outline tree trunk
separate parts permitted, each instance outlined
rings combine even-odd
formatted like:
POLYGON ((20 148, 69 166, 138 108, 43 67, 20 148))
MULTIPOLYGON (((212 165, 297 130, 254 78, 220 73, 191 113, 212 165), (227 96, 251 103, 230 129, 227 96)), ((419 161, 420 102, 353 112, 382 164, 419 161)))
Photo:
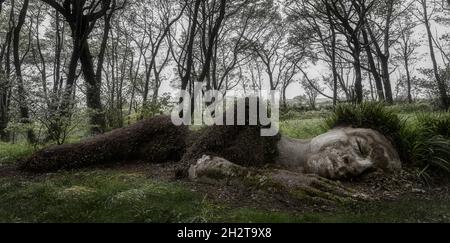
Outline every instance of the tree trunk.
POLYGON ((356 103, 360 104, 362 103, 364 99, 363 92, 362 77, 362 73, 360 57, 361 50, 360 49, 360 43, 355 41, 354 46, 355 44, 353 56, 354 56, 354 65, 353 63, 355 70, 355 83, 356 103))
POLYGON ((405 65, 406 74, 407 78, 407 95, 408 101, 409 103, 413 103, 412 92, 412 88, 411 77, 409 67, 409 62, 407 56, 405 56, 405 61, 404 59, 405 65))
MULTIPOLYGON (((9 114, 11 95, 10 68, 10 53, 12 37, 13 32, 14 28, 13 23, 14 13, 14 9, 12 6, 11 8, 9 20, 9 30, 6 35, 5 41, 2 46, 0 53, 0 140, 8 143, 10 139, 10 135, 8 131, 6 131, 9 121, 9 114), (3 66, 3 60, 5 60, 5 66, 3 66)), ((0 7, 3 2, 4 1, 0 0, 0 7)), ((14 5, 14 0, 11 5, 15 6, 14 5)))
MULTIPOLYGON (((21 121, 24 124, 31 124, 28 105, 27 104, 27 97, 24 85, 21 66, 21 58, 19 53, 20 45, 20 34, 25 21, 28 9, 29 4, 29 0, 24 0, 23 4, 18 20, 17 24, 14 30, 13 45, 14 67, 15 65, 16 76, 18 91, 19 109, 21 121)), ((32 129, 28 129, 27 134, 27 138, 30 143, 35 143, 36 139, 35 135, 32 129)))
POLYGON ((161 83, 161 80, 160 73, 157 69, 155 64, 153 68, 153 69, 155 77, 155 81, 153 89, 152 102, 153 106, 154 105, 158 103, 159 94, 159 91, 161 83))
POLYGON ((61 102, 59 94, 61 90, 60 84, 62 83, 61 72, 61 60, 63 45, 63 38, 64 38, 62 29, 61 25, 61 21, 60 14, 55 10, 55 26, 56 30, 55 35, 56 36, 54 48, 54 54, 53 77, 53 81, 52 94, 50 98, 50 104, 49 108, 50 114, 53 114, 53 116, 57 116, 58 107, 58 103, 61 102))
POLYGON ((390 81, 389 60, 390 56, 389 47, 389 29, 391 28, 386 28, 385 33, 384 42, 385 48, 384 53, 383 53, 376 37, 372 30, 369 26, 365 26, 368 28, 366 28, 370 35, 371 39, 372 42, 375 47, 375 49, 380 61, 382 73, 382 78, 384 89, 385 95, 384 93, 385 101, 390 104, 393 104, 392 86, 390 81))
POLYGON ((97 83, 101 83, 102 82, 102 78, 103 66, 105 57, 106 49, 108 42, 109 35, 111 28, 111 19, 113 15, 113 13, 108 14, 110 15, 105 15, 104 22, 104 26, 102 40, 99 53, 97 64, 96 77, 97 83))
POLYGON ((368 74, 369 79, 370 91, 370 92, 372 100, 373 101, 377 100, 376 99, 374 92, 374 89, 372 80, 372 76, 370 72, 368 74))
POLYGON ((371 71, 373 75, 376 87, 377 93, 379 100, 384 101, 385 99, 383 88, 383 84, 380 76, 377 69, 373 56, 372 51, 367 33, 365 30, 362 30, 362 33, 365 44, 366 54, 367 52, 368 61, 371 71))
POLYGON ((389 57, 385 55, 381 56, 380 55, 380 59, 383 75, 383 82, 385 93, 386 102, 389 104, 393 104, 394 102, 392 91, 392 86, 390 80, 389 61, 389 57))
POLYGON ((441 101, 442 108, 446 110, 448 110, 450 106, 445 83, 442 79, 439 73, 439 70, 434 50, 433 39, 433 38, 429 21, 428 16, 427 8, 427 4, 426 0, 422 0, 422 2, 424 21, 425 27, 427 31, 428 39, 430 50, 430 55, 433 65, 433 69, 435 78, 437 83, 441 101))
POLYGON ((8 125, 9 121, 9 106, 10 102, 9 97, 10 90, 9 83, 8 79, 6 79, 6 75, 4 71, 0 69, 0 140, 3 141, 7 142, 9 139, 9 135, 6 129, 8 125))
POLYGON ((105 116, 103 111, 103 107, 101 101, 101 83, 97 82, 96 75, 94 69, 93 59, 91 54, 87 40, 85 39, 82 44, 80 60, 81 62, 83 75, 85 80, 86 88, 87 107, 90 109, 90 117, 91 133, 95 135, 105 132, 106 125, 105 116))
POLYGON ((338 102, 338 74, 336 64, 336 34, 334 30, 334 28, 331 29, 333 29, 332 38, 332 58, 331 58, 333 77, 333 106, 336 107, 338 102))
MULTIPOLYGON (((214 45, 217 44, 216 39, 218 36, 221 27, 225 17, 226 9, 226 5, 227 1, 225 0, 221 0, 220 7, 220 13, 213 27, 208 36, 208 46, 205 58, 204 66, 198 80, 200 82, 204 82, 205 78, 210 75, 211 61, 213 57, 214 45)), ((212 81, 208 80, 207 87, 208 90, 212 89, 211 88, 211 82, 212 81)))
POLYGON ((92 127, 91 131, 95 134, 103 132, 106 124, 104 115, 100 98, 101 94, 101 82, 97 82, 97 77, 94 70, 94 66, 87 39, 92 30, 94 29, 96 21, 107 14, 111 7, 111 1, 99 1, 95 3, 90 1, 81 1, 69 0, 61 2, 54 0, 42 0, 64 16, 66 21, 69 23, 72 31, 72 37, 74 44, 74 52, 71 61, 69 73, 69 82, 74 83, 76 76, 76 68, 78 60, 77 56, 79 55, 87 89, 86 88, 87 105, 91 110, 90 118, 92 127))
POLYGON ((53 87, 53 104, 56 103, 55 100, 58 92, 60 81, 61 83, 61 57, 63 46, 63 37, 61 34, 63 31, 61 27, 61 20, 59 12, 58 13, 55 9, 55 23, 56 31, 55 36, 56 34, 55 46, 54 65, 54 69, 53 76, 54 74, 53 87))
POLYGON ((327 12, 328 20, 330 25, 332 41, 331 39, 331 66, 333 74, 333 106, 336 107, 338 102, 338 73, 336 63, 336 46, 337 42, 335 25, 331 16, 331 12, 329 7, 327 5, 327 12))
MULTIPOLYGON (((72 107, 74 89, 77 76, 76 71, 77 73, 78 62, 80 58, 80 48, 81 44, 78 39, 74 38, 73 41, 73 47, 71 57, 69 63, 66 84, 61 103, 59 110, 61 118, 68 118, 70 115, 70 111, 72 107)), ((73 36, 75 31, 72 27, 72 34, 73 36)))
POLYGON ((203 0, 196 0, 193 13, 193 16, 191 20, 191 30, 190 30, 188 43, 186 51, 187 53, 185 74, 182 79, 182 90, 186 90, 188 86, 191 79, 192 68, 193 64, 193 47, 195 39, 197 26, 197 22, 200 5, 201 1, 203 0))
POLYGON ((392 17, 394 9, 394 2, 393 0, 391 1, 387 1, 388 5, 388 7, 386 19, 386 25, 384 31, 384 54, 380 56, 381 64, 382 62, 383 77, 384 85, 386 100, 388 104, 392 104, 394 103, 391 84, 390 79, 389 63, 390 55, 390 30, 392 22, 392 17))

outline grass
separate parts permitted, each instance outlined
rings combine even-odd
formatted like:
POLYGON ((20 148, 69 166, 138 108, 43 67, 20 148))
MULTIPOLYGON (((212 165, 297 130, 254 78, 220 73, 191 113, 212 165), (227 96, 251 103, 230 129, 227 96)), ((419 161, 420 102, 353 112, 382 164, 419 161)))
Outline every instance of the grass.
POLYGON ((0 165, 6 165, 15 163, 17 160, 25 157, 32 154, 34 150, 33 146, 25 144, 16 144, 6 143, 0 142, 0 165))
POLYGON ((438 113, 419 113, 417 116, 418 125, 421 132, 428 136, 440 136, 444 138, 450 139, 450 112, 444 112, 438 113))
POLYGON ((165 183, 149 180, 138 174, 131 174, 107 171, 90 171, 92 172, 62 173, 46 178, 29 181, 20 179, 11 179, 5 178, 0 181, 0 222, 195 222, 201 220, 201 213, 207 206, 201 198, 175 183, 165 183))
POLYGON ((410 138, 410 142, 411 150, 410 148, 411 159, 416 165, 424 167, 423 174, 426 180, 428 176, 427 173, 429 169, 438 172, 443 172, 450 175, 450 113, 446 112, 447 113, 423 113, 417 114, 416 118, 412 124, 407 129, 412 136, 410 138))
POLYGON ((414 199, 405 199, 395 202, 360 203, 352 205, 342 206, 333 212, 311 213, 300 214, 274 213, 267 213, 246 209, 232 211, 231 218, 227 218, 222 222, 231 222, 235 223, 244 222, 264 223, 268 222, 281 223, 419 223, 423 222, 440 223, 446 223, 450 222, 450 200, 430 201, 425 201, 414 199))
POLYGON ((191 191, 179 183, 161 182, 148 179, 143 175, 107 170, 97 170, 80 172, 66 172, 31 180, 26 180, 18 178, 0 178, 0 223, 11 222, 27 223, 40 222, 68 222, 72 223, 81 222, 95 223, 100 222, 118 222, 129 223, 142 222, 146 223, 157 222, 169 223, 214 222, 264 223, 316 223, 353 222, 450 222, 450 200, 430 201, 405 200, 396 202, 367 203, 341 206, 335 212, 311 213, 267 212, 252 208, 232 208, 226 205, 213 204, 198 194, 191 191))
MULTIPOLYGON (((15 163, 19 160, 31 155, 42 147, 46 147, 43 145, 39 145, 36 147, 25 142, 15 143, 16 144, 10 143, 0 142, 0 165, 10 165, 15 163)), ((82 139, 78 137, 72 137, 65 143, 67 144, 79 142, 82 139)), ((50 146, 54 144, 49 144, 45 146, 50 146)))
POLYGON ((297 139, 310 139, 322 134, 327 131, 325 124, 325 120, 321 118, 312 118, 314 119, 297 120, 281 121, 280 126, 281 132, 286 136, 297 139))

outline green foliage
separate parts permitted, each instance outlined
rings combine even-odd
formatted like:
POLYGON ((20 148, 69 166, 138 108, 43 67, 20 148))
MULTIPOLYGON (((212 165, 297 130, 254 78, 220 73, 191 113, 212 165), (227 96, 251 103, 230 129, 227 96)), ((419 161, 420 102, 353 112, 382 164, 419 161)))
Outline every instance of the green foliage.
POLYGON ((375 130, 383 134, 391 140, 397 148, 403 158, 408 155, 402 153, 407 145, 407 143, 404 139, 405 131, 404 133, 405 120, 400 119, 398 115, 385 107, 384 103, 376 103, 368 102, 360 105, 342 104, 337 106, 333 115, 325 121, 330 129, 341 126, 349 126, 357 128, 367 128, 375 130))
POLYGON ((410 103, 397 104, 386 108, 396 113, 405 113, 410 114, 408 113, 427 112, 433 112, 436 108, 429 102, 422 101, 420 102, 409 104, 410 103))
POLYGON ((48 113, 39 115, 30 123, 23 123, 16 121, 10 121, 6 130, 11 134, 12 140, 14 142, 25 142, 27 131, 32 130, 37 138, 34 145, 37 146, 55 144, 61 145, 75 140, 79 140, 86 136, 86 132, 92 127, 88 125, 89 110, 83 109, 77 109, 73 108, 70 115, 66 117, 58 113, 51 113, 47 111, 48 113))
POLYGON ((124 117, 124 124, 130 125, 135 123, 141 120, 146 119, 152 118, 161 115, 167 115, 171 109, 173 105, 170 101, 171 99, 170 95, 166 93, 161 97, 158 100, 154 101, 147 102, 147 103, 140 107, 130 114, 124 117))
POLYGON ((331 111, 326 109, 316 110, 302 110, 291 108, 289 108, 281 111, 280 118, 281 121, 286 121, 296 119, 310 119, 325 118, 330 116, 331 112, 331 111))
POLYGON ((441 113, 422 113, 417 115, 418 124, 418 128, 420 132, 429 137, 436 136, 442 136, 443 138, 450 139, 450 112, 441 113))
POLYGON ((282 134, 289 137, 297 139, 310 139, 322 134, 327 131, 327 127, 325 125, 324 119, 317 118, 315 119, 308 119, 294 120, 284 121, 280 123, 280 127, 282 134))
POLYGON ((165 114, 171 107, 170 99, 171 99, 170 95, 168 94, 164 94, 163 96, 159 98, 155 101, 149 102, 142 107, 140 114, 143 118, 151 118, 156 116, 165 114))
POLYGON ((424 176, 428 169, 434 169, 440 171, 446 172, 450 174, 450 113, 446 113, 426 113, 418 114, 416 122, 412 128, 414 136, 411 136, 411 155, 412 161, 421 166, 426 168, 421 172, 424 176))
POLYGON ((301 112, 297 111, 293 109, 282 109, 280 115, 280 120, 282 121, 286 121, 296 119, 301 119, 301 112))
POLYGON ((33 147, 34 146, 32 146, 28 144, 18 144, 4 143, 0 142, 0 165, 11 164, 15 163, 16 161, 24 158, 30 155, 35 151, 33 147))
POLYGON ((68 117, 62 116, 59 114, 45 114, 47 115, 39 119, 39 124, 42 128, 39 129, 40 131, 44 129, 45 135, 44 141, 49 142, 53 142, 59 145, 69 142, 68 140, 72 139, 76 137, 76 133, 82 133, 84 136, 87 131, 94 127, 89 124, 88 120, 89 116, 95 113, 97 111, 92 111, 88 109, 85 110, 83 109, 72 108, 71 115, 68 117))
POLYGON ((403 123, 395 113, 385 108, 384 104, 380 103, 368 103, 370 102, 359 105, 352 105, 346 104, 337 106, 333 115, 326 121, 329 127, 332 128, 342 126, 350 126, 360 128, 370 128, 378 131, 386 135, 390 134, 391 136, 399 132, 402 128, 403 123))
POLYGON ((19 134, 23 135, 26 134, 27 131, 36 129, 35 128, 35 124, 31 123, 28 123, 14 122, 13 121, 8 123, 8 127, 5 130, 12 134, 19 134))
POLYGON ((420 165, 424 165, 425 169, 421 172, 421 176, 425 172, 430 168, 439 170, 450 174, 450 140, 440 137, 435 137, 431 138, 426 138, 418 139, 414 142, 411 155, 412 155, 412 160, 420 165))

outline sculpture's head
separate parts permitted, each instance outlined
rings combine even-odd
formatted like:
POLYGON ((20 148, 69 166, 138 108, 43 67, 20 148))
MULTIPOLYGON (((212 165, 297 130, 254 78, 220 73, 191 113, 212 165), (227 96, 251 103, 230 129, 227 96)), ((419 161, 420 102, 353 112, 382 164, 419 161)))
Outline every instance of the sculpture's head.
POLYGON ((320 176, 332 179, 343 179, 358 176, 368 171, 375 169, 381 169, 385 171, 392 171, 401 169, 401 161, 399 155, 390 141, 384 136, 378 132, 367 129, 339 128, 317 137, 311 141, 311 152, 304 169, 306 173, 311 173, 320 175, 320 176))

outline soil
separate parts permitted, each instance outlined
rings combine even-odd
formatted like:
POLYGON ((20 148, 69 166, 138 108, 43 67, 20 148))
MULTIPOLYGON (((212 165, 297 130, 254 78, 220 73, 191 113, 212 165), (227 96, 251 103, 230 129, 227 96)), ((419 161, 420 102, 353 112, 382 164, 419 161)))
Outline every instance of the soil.
POLYGON ((444 176, 440 176, 436 175, 432 181, 425 182, 418 175, 417 169, 408 167, 406 167, 402 170, 395 173, 387 174, 385 172, 377 171, 365 175, 352 181, 344 182, 344 185, 351 187, 352 189, 370 196, 373 200, 384 201, 394 201, 404 197, 409 197, 411 196, 420 199, 439 199, 450 198, 450 181, 444 176))

